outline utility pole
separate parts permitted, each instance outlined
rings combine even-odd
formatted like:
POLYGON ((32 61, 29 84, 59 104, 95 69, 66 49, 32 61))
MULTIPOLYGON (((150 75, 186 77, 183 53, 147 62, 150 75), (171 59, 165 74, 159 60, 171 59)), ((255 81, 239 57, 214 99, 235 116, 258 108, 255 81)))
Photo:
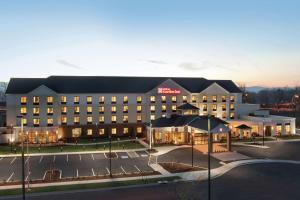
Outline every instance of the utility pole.
POLYGON ((210 115, 208 115, 208 200, 212 199, 211 198, 211 168, 210 161, 211 145, 211 128, 210 119, 210 115))

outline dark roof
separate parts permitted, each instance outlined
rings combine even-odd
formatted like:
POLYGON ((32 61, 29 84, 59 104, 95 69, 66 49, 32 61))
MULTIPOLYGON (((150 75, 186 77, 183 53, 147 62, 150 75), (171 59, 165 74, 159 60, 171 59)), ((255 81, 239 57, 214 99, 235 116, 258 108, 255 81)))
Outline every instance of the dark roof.
POLYGON ((179 108, 176 109, 185 110, 199 110, 199 108, 191 104, 187 103, 183 104, 177 107, 179 108))
POLYGON ((183 78, 161 77, 128 77, 106 76, 51 76, 47 78, 11 78, 6 91, 7 94, 18 94, 27 93, 33 90, 42 85, 44 85, 58 93, 145 93, 149 91, 168 79, 172 80, 187 90, 193 93, 201 92, 202 91, 215 82, 225 89, 229 92, 234 93, 241 93, 240 89, 230 80, 209 80, 202 78, 183 78))
MULTIPOLYGON (((208 130, 208 117, 206 116, 185 115, 173 115, 169 118, 163 117, 157 119, 152 122, 152 127, 180 127, 185 126, 187 125, 192 127, 197 128, 204 130, 208 130)), ((218 118, 212 117, 211 118, 211 129, 213 129, 219 125, 222 124, 228 124, 228 123, 218 118)))
POLYGON ((241 129, 252 129, 252 128, 244 124, 240 125, 234 128, 241 129))

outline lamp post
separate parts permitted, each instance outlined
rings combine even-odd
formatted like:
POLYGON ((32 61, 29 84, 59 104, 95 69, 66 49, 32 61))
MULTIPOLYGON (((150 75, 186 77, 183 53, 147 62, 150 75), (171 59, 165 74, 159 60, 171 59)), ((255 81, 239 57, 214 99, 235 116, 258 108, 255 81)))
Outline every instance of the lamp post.
POLYGON ((211 168, 210 161, 211 145, 212 141, 211 140, 211 128, 210 119, 210 115, 206 116, 208 117, 208 200, 212 199, 211 198, 211 168))
POLYGON ((25 168, 24 164, 25 166, 24 159, 24 144, 23 129, 23 116, 18 116, 16 117, 21 119, 21 144, 22 160, 22 199, 25 200, 25 168))
POLYGON ((150 138, 149 143, 150 151, 152 148, 152 126, 151 117, 151 113, 150 115, 150 130, 149 134, 150 138))
POLYGON ((109 136, 109 173, 110 177, 112 177, 111 166, 111 158, 112 160, 111 155, 111 141, 112 143, 111 133, 109 136))
POLYGON ((27 179, 28 177, 27 184, 27 190, 30 190, 30 163, 29 148, 29 135, 28 131, 26 132, 27 138, 27 179))
POLYGON ((191 138, 192 152, 192 169, 194 165, 194 160, 193 162, 194 158, 194 133, 191 134, 192 137, 191 138))
POLYGON ((13 144, 12 136, 13 132, 12 134, 13 128, 12 124, 11 127, 10 125, 11 129, 10 142, 11 152, 12 154, 12 142, 13 144))
POLYGON ((262 143, 263 141, 263 145, 264 147, 264 143, 265 131, 266 129, 263 122, 263 139, 262 143))

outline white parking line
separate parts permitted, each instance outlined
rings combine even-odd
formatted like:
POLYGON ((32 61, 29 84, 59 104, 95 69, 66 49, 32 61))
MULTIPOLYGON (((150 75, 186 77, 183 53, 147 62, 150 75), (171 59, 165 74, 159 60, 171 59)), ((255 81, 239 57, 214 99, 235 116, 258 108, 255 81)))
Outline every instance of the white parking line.
POLYGON ((149 152, 145 150, 144 152, 148 155, 149 155, 149 152))
POLYGON ((56 156, 54 154, 53 161, 54 162, 55 162, 56 156))
POLYGON ((3 160, 3 156, 2 158, 1 156, 0 161, 3 160))
POLYGON ((93 176, 95 176, 94 169, 93 168, 91 169, 92 171, 93 176))
POLYGON ((79 154, 79 159, 81 162, 81 154, 79 154))
POLYGON ((13 164, 16 159, 16 157, 14 157, 10 163, 10 165, 13 164))
POLYGON ((106 169, 108 173, 108 176, 110 174, 110 170, 106 167, 106 169))
POLYGON ((48 170, 46 170, 43 177, 43 180, 45 180, 46 176, 48 170))
POLYGON ((12 173, 6 181, 7 182, 9 182, 12 178, 14 174, 14 172, 12 172, 12 173))
POLYGON ((140 173, 141 171, 135 164, 134 166, 140 173))
POLYGON ((27 181, 31 173, 31 171, 29 171, 28 175, 26 177, 25 181, 27 181))
POLYGON ((93 153, 92 155, 91 153, 92 160, 95 160, 94 157, 93 153))
POLYGON ((29 160, 30 157, 27 157, 25 163, 26 164, 29 160))
POLYGON ((43 156, 41 156, 39 162, 40 164, 42 162, 43 158, 43 156))
POLYGON ((76 176, 79 177, 79 172, 77 168, 76 172, 76 176))
POLYGON ((67 153, 67 157, 66 161, 68 162, 69 158, 68 160, 68 155, 67 153))
POLYGON ((120 167, 121 169, 124 173, 124 174, 128 174, 127 173, 121 165, 120 167))

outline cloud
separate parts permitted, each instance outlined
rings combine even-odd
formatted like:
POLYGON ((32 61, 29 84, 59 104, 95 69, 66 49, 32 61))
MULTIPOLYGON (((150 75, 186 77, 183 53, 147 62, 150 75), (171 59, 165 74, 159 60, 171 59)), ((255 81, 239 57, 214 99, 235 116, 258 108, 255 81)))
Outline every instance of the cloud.
POLYGON ((58 62, 56 63, 58 63, 65 66, 75 69, 81 70, 85 68, 79 67, 81 66, 76 65, 64 60, 60 59, 56 61, 58 62))
POLYGON ((167 62, 160 60, 144 60, 149 63, 156 64, 164 65, 169 64, 167 62))
POLYGON ((209 61, 204 61, 200 63, 188 62, 183 62, 178 65, 178 67, 189 71, 198 71, 208 69, 214 69, 216 68, 230 70, 235 70, 232 68, 224 66, 214 63, 213 63, 209 61))

